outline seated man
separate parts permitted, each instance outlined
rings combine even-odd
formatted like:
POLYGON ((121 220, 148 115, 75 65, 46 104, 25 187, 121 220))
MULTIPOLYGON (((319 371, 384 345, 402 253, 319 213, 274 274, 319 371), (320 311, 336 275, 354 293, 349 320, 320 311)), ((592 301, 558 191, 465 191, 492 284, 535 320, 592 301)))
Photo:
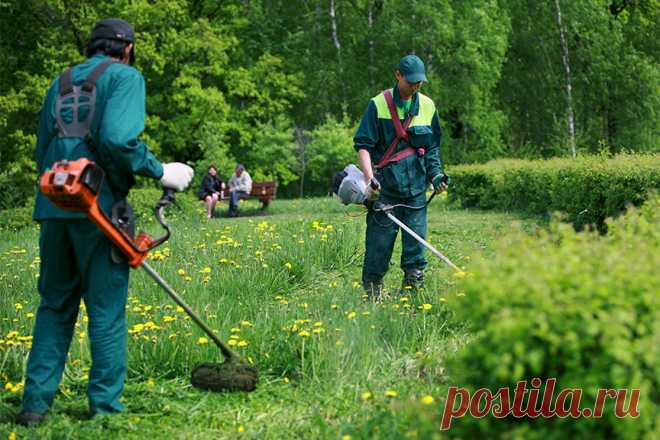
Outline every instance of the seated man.
POLYGON ((230 194, 229 216, 234 217, 237 215, 238 205, 239 200, 248 198, 252 188, 252 181, 250 176, 242 164, 238 164, 228 183, 230 194))
POLYGON ((209 165, 207 174, 202 180, 200 189, 198 193, 198 198, 204 202, 207 210, 207 218, 212 218, 215 207, 219 199, 222 199, 224 194, 225 184, 217 175, 217 168, 213 165, 209 165))

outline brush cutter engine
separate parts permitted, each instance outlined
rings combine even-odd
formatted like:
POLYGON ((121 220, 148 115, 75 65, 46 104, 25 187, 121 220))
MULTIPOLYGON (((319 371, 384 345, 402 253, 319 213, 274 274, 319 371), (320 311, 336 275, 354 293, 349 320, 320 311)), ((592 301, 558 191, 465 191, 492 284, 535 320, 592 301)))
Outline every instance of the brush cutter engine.
POLYGON ((364 204, 367 199, 367 186, 365 182, 364 175, 358 167, 350 163, 344 170, 336 174, 333 180, 333 191, 344 205, 352 204, 356 204, 360 205, 364 204))

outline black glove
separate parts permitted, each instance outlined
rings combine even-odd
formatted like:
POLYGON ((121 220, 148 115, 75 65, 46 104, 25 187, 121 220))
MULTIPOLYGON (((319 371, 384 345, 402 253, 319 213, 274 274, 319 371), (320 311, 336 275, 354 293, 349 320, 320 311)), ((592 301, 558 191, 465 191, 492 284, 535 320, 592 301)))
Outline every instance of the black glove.
POLYGON ((432 178, 431 182, 434 188, 434 191, 438 194, 444 192, 448 187, 451 181, 449 177, 443 173, 440 173, 432 178))

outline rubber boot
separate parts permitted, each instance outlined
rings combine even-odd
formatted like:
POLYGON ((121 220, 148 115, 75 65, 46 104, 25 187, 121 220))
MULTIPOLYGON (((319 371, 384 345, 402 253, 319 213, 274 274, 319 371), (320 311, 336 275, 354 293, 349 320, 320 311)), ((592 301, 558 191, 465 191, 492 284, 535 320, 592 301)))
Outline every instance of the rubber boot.
POLYGON ((22 411, 15 416, 15 422, 20 425, 28 427, 34 427, 39 425, 45 420, 45 416, 46 415, 28 411, 22 411))
POLYGON ((374 282, 365 282, 363 285, 364 290, 367 297, 367 301, 378 303, 382 301, 382 292, 383 284, 381 280, 374 282))
POLYGON ((402 287, 400 291, 400 295, 406 295, 410 293, 413 293, 424 287, 424 273, 422 270, 415 268, 415 269, 404 270, 404 277, 402 283, 402 287))

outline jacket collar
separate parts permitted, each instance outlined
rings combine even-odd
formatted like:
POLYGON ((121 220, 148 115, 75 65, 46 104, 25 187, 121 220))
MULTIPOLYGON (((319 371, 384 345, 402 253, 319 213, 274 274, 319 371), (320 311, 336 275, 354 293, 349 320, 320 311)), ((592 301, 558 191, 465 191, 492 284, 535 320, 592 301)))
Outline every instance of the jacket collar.
MULTIPOLYGON (((415 116, 419 114, 419 92, 413 94, 412 99, 411 107, 409 113, 410 115, 415 116)), ((398 88, 398 84, 393 87, 393 99, 396 106, 400 108, 404 108, 404 101, 400 96, 398 88)))

